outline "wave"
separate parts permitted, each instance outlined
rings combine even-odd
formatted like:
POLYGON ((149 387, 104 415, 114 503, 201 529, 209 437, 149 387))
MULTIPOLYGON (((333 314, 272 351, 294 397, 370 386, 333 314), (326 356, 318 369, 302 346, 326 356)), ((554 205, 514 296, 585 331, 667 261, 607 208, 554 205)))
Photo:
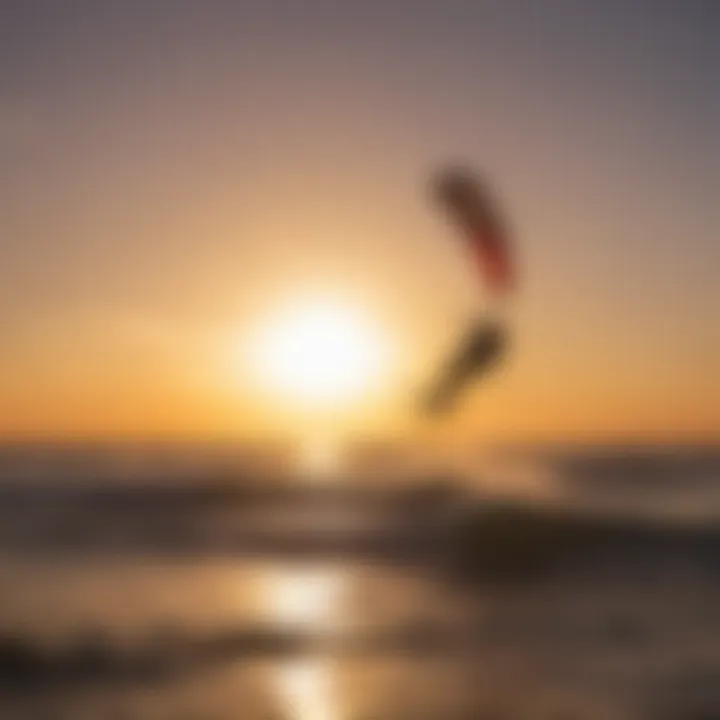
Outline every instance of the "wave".
POLYGON ((425 623, 412 623, 376 632, 364 632, 344 635, 260 626, 221 629, 217 631, 192 634, 179 627, 162 627, 150 632, 146 640, 136 642, 129 646, 99 632, 82 632, 65 644, 49 647, 23 635, 0 635, 0 688, 6 692, 23 693, 38 689, 56 689, 64 691, 81 686, 101 684, 150 685, 177 680, 185 676, 231 663, 254 662, 271 659, 280 660, 311 656, 366 657, 411 656, 415 659, 446 655, 468 647, 467 636, 450 627, 425 623))
POLYGON ((635 573, 640 568, 665 568, 672 564, 701 569, 712 578, 720 581, 720 525, 674 525, 598 514, 594 515, 556 507, 490 503, 465 510, 451 526, 451 555, 453 567, 466 578, 483 579, 528 579, 542 577, 561 572, 595 572, 601 565, 635 573))

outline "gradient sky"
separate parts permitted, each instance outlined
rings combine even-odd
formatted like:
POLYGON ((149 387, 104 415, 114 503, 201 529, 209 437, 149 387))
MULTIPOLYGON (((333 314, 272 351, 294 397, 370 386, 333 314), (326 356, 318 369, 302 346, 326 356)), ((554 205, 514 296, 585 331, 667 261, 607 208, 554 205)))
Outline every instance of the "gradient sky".
POLYGON ((122 0, 7 0, 0 5, 0 434, 10 435, 212 435, 271 431, 282 426, 277 414, 241 387, 232 366, 247 329, 278 298, 321 288, 355 296, 376 316, 403 352, 396 381, 376 407, 364 409, 366 427, 389 432, 409 426, 406 393, 472 315, 478 293, 445 224, 426 203, 425 184, 430 170, 448 160, 465 160, 483 169, 497 187, 514 227, 523 273, 515 357, 505 373, 475 394, 451 424, 453 432, 490 438, 720 438, 720 4, 712 0, 302 0, 122 0))

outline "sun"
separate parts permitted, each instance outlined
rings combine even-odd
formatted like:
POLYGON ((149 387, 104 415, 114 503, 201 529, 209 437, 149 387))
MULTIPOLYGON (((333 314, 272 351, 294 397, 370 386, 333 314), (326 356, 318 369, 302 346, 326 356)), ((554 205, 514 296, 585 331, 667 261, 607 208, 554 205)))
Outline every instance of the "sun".
POLYGON ((387 346, 378 326, 369 316, 353 305, 337 300, 323 298, 293 302, 277 310, 263 324, 253 345, 257 375, 265 388, 287 400, 316 405, 326 405, 346 402, 359 398, 376 386, 386 366, 387 346))

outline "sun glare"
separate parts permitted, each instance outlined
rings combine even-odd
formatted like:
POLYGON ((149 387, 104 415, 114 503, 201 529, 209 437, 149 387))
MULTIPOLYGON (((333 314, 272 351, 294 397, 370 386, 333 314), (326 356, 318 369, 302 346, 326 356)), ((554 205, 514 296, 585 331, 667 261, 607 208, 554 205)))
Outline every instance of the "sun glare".
POLYGON ((358 308, 329 300, 316 300, 311 302, 302 302, 284 309, 266 321, 254 346, 256 353, 255 363, 258 374, 265 387, 285 399, 310 404, 335 404, 356 399, 372 388, 384 370, 386 346, 377 327, 358 308))

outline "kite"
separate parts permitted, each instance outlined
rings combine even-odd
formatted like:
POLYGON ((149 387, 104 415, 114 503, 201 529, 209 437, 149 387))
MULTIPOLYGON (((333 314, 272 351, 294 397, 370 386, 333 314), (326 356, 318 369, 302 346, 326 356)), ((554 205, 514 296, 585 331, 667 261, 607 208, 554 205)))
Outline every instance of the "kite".
MULTIPOLYGON (((516 274, 509 247, 508 233, 504 221, 488 188, 470 170, 452 169, 439 173, 433 184, 433 195, 436 202, 441 206, 460 235, 481 282, 489 296, 491 307, 500 307, 513 294, 516 283, 516 274)), ((489 315, 470 327, 423 397, 424 411, 435 415, 449 411, 470 384, 494 368, 505 357, 509 339, 509 331, 503 313, 489 315)))

